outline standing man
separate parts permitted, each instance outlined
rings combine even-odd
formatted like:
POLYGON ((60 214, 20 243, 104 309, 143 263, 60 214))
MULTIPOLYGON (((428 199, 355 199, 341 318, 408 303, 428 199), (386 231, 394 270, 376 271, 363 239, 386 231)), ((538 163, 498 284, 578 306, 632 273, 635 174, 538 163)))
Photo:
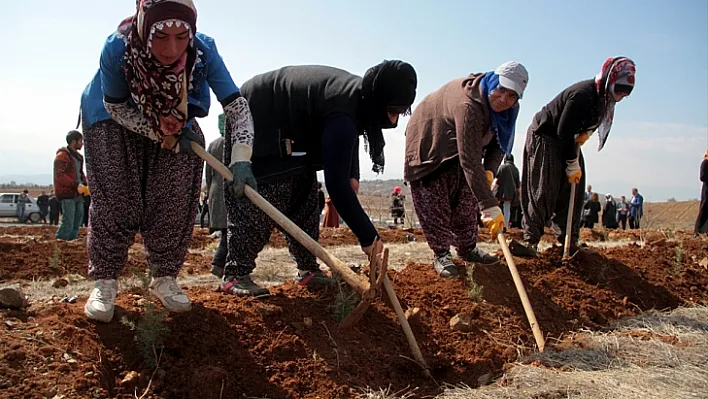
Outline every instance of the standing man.
POLYGON ((29 202, 28 194, 28 190, 26 188, 19 196, 16 204, 17 208, 17 215, 19 223, 23 224, 26 222, 25 211, 27 202, 29 202))
POLYGON ((643 216, 643 204, 644 200, 642 195, 639 193, 637 188, 633 188, 632 191, 633 196, 631 200, 630 216, 629 219, 630 229, 640 229, 640 221, 643 216))
POLYGON ((47 216, 49 212, 49 197, 44 190, 42 191, 40 196, 37 197, 37 204, 40 210, 40 216, 42 223, 47 224, 47 216))
POLYGON ((57 198, 53 190, 49 199, 50 214, 49 212, 49 221, 50 225, 58 225, 59 220, 59 216, 61 212, 61 202, 57 198))
POLYGON ((592 185, 588 185, 586 190, 585 195, 584 201, 586 202, 590 200, 592 196, 592 185))
POLYGON ((627 221, 630 209, 630 205, 626 200, 626 198, 623 194, 620 201, 617 205, 617 217, 619 225, 621 225, 622 230, 627 230, 627 221))
MULTIPOLYGON (((212 266, 211 273, 219 278, 223 277, 223 273, 228 251, 228 236, 226 212, 224 193, 224 178, 208 164, 206 164, 205 171, 205 178, 207 194, 204 207, 208 207, 209 217, 209 225, 210 231, 220 231, 220 242, 213 259, 211 263, 212 266)), ((221 136, 210 143, 208 147, 208 152, 223 163, 225 114, 220 114, 218 121, 219 132, 221 136)))
POLYGON ((75 130, 71 130, 66 137, 67 146, 61 148, 57 151, 54 163, 54 186, 57 198, 61 203, 62 220, 56 233, 56 239, 70 241, 76 239, 83 220, 84 208, 84 199, 83 194, 89 194, 86 185, 86 179, 83 169, 84 158, 78 151, 83 147, 83 135, 75 130))

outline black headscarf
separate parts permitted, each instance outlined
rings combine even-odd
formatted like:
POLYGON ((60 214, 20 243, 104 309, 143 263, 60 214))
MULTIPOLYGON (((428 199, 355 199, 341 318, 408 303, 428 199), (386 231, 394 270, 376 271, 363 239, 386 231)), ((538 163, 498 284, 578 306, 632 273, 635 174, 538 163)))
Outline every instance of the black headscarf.
POLYGON ((385 161, 383 149, 385 145, 382 129, 396 128, 397 123, 391 123, 388 117, 389 108, 392 112, 409 115, 411 107, 415 99, 417 86, 417 74, 411 65, 402 61, 385 61, 367 70, 363 78, 362 87, 362 122, 364 126, 365 149, 369 154, 373 163, 372 170, 376 173, 383 173, 385 161))

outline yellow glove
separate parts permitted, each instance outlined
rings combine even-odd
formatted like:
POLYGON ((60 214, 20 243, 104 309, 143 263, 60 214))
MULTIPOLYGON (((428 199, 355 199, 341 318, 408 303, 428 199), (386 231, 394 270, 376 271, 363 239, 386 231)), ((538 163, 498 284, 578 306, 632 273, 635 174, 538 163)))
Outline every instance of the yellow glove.
POLYGON ((77 190, 78 193, 82 195, 86 196, 90 195, 89 187, 82 184, 79 184, 77 190))
POLYGON ((567 162, 566 174, 568 178, 568 182, 572 184, 579 184, 581 180, 582 174, 582 170, 579 163, 579 158, 575 159, 567 162))
POLYGON ((482 210, 482 221, 485 227, 489 228, 492 237, 496 237, 500 233, 502 233, 505 224, 503 215, 501 210, 499 206, 494 206, 482 210))
POLYGON ((494 175, 492 171, 487 170, 485 173, 488 183, 489 186, 491 186, 494 179, 494 175))
POLYGON ((586 131, 588 132, 581 133, 576 135, 575 140, 576 143, 581 146, 585 144, 585 142, 589 139, 593 132, 591 131, 586 131))

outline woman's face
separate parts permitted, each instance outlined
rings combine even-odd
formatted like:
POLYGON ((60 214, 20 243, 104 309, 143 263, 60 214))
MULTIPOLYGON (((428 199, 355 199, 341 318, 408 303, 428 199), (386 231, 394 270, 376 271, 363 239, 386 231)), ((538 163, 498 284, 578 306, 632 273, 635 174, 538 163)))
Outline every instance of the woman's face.
POLYGON ((623 93, 614 93, 614 98, 616 102, 620 102, 623 98, 627 97, 627 94, 623 93))
POLYGON ((190 36, 189 29, 183 25, 177 26, 174 23, 171 27, 164 26, 164 28, 155 32, 152 37, 151 48, 152 53, 159 63, 166 66, 171 65, 179 59, 186 50, 190 40, 190 36))
POLYGON ((512 90, 505 88, 501 86, 497 86, 489 95, 489 101, 492 109, 496 112, 501 112, 510 109, 518 101, 519 97, 517 93, 512 90))

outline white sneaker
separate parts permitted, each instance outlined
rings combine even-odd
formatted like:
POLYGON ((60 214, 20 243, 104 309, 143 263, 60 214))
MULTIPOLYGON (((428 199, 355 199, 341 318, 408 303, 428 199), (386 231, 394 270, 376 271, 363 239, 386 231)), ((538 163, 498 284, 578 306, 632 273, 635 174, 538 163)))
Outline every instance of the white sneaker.
POLYGON ((166 276, 164 277, 152 278, 149 288, 150 293, 156 296, 162 303, 165 308, 173 312, 185 312, 191 310, 191 302, 176 281, 175 277, 166 276))
POLYGON ((114 305, 117 293, 117 281, 113 279, 109 280, 97 280, 93 289, 85 305, 85 313, 88 318, 107 323, 111 321, 114 314, 114 305))

